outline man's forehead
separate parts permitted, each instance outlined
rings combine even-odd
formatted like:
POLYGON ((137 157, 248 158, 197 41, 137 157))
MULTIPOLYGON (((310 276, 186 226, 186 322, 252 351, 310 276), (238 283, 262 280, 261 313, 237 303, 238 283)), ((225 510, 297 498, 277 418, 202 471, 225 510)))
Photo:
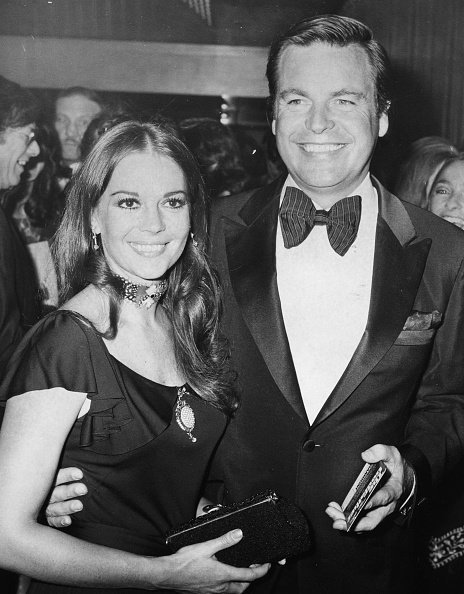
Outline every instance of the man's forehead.
POLYGON ((325 42, 316 41, 308 45, 303 46, 293 44, 289 45, 280 53, 278 73, 279 78, 290 73, 297 74, 299 70, 304 71, 305 75, 319 75, 322 80, 327 79, 329 74, 337 73, 339 75, 343 74, 344 68, 348 74, 358 73, 363 76, 372 72, 372 67, 366 50, 359 44, 354 43, 342 46, 325 42))
POLYGON ((70 96, 58 98, 56 102, 56 109, 57 113, 69 113, 82 115, 98 113, 101 109, 100 105, 83 95, 72 95, 70 96))

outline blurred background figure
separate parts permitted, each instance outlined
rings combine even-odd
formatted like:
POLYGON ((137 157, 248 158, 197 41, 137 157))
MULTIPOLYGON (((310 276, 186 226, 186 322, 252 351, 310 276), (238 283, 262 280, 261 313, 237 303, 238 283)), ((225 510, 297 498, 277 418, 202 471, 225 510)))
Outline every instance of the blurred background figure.
POLYGON ((130 109, 121 110, 117 108, 107 108, 91 120, 82 138, 81 145, 81 160, 85 159, 96 142, 103 134, 118 124, 135 118, 135 114, 128 110, 130 109))
POLYGON ((6 195, 4 205, 5 211, 14 221, 24 240, 28 244, 50 239, 56 228, 59 217, 64 207, 64 197, 56 178, 56 173, 59 167, 60 152, 58 140, 55 131, 44 123, 37 124, 35 137, 41 152, 35 157, 30 159, 18 185, 6 195))
POLYGON ((413 142, 400 166, 399 171, 394 184, 393 193, 403 200, 424 208, 428 208, 428 196, 435 177, 442 164, 449 158, 458 154, 458 149, 444 138, 433 136, 427 136, 413 142))
POLYGON ((231 130, 226 126, 211 118, 189 118, 181 121, 179 125, 181 135, 183 140, 195 156, 199 165, 208 195, 212 199, 238 193, 246 187, 249 179, 243 163, 239 145, 231 130))
MULTIPOLYGON (((14 225, 1 206, 5 192, 18 184, 28 162, 39 154, 39 147, 35 139, 35 124, 39 111, 39 106, 33 94, 18 85, 0 76, 0 265, 0 378, 2 378, 5 365, 13 349, 19 341, 26 329, 34 324, 39 319, 38 295, 33 268, 27 251, 14 225)), ((3 593, 11 594, 17 590, 17 576, 8 572, 0 571, 0 581, 3 593)))
POLYGON ((464 153, 459 153, 458 155, 451 157, 444 162, 436 175, 428 197, 428 207, 432 212, 464 230, 464 153))
POLYGON ((54 126, 59 138, 61 149, 61 162, 63 169, 58 177, 62 179, 63 188, 81 161, 81 141, 90 121, 102 111, 104 104, 97 92, 83 87, 75 86, 60 91, 55 99, 54 126))
POLYGON ((56 275, 51 256, 49 241, 55 232, 65 204, 64 192, 61 188, 56 175, 59 165, 59 142, 54 129, 43 123, 39 123, 36 128, 36 140, 40 149, 39 155, 30 159, 18 185, 14 188, 5 193, 3 204, 5 212, 16 226, 31 255, 40 289, 41 310, 44 314, 57 305, 58 296, 56 275))

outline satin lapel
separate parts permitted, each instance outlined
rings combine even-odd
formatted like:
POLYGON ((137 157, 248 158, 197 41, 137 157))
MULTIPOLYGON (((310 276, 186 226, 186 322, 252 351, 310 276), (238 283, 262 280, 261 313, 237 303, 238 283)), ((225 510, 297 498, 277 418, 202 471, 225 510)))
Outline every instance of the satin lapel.
POLYGON ((428 238, 415 241, 415 231, 407 212, 399 200, 387 192, 373 180, 379 195, 379 214, 377 226, 371 299, 366 330, 347 368, 315 420, 313 426, 323 421, 337 409, 351 394, 385 354, 395 341, 412 309, 422 277, 431 242, 428 238))
POLYGON ((298 384, 284 325, 276 279, 275 246, 281 182, 277 182, 253 194, 240 212, 240 220, 223 219, 223 223, 230 278, 236 299, 247 326, 275 382, 284 396, 301 418, 307 419, 298 384))

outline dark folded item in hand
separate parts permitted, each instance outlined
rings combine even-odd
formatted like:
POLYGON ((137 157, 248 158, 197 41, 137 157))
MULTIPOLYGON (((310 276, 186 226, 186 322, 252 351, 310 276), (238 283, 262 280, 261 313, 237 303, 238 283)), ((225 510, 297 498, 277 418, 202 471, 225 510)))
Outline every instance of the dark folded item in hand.
POLYGON ((270 490, 241 502, 227 506, 217 506, 211 511, 169 531, 166 537, 166 542, 173 552, 185 546, 216 538, 233 529, 241 529, 244 537, 235 545, 216 553, 216 557, 221 562, 240 567, 246 567, 252 564, 271 562, 297 555, 307 550, 311 544, 308 523, 302 511, 294 504, 280 497, 270 490))

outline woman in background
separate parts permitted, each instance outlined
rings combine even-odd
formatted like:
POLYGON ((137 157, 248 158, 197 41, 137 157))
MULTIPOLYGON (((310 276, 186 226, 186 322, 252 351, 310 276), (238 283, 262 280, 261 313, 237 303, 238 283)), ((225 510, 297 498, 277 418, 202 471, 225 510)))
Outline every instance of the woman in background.
POLYGON ((428 202, 429 208, 432 212, 464 230, 464 153, 460 153, 455 156, 450 157, 444 162, 436 175, 428 197, 428 202))
POLYGON ((0 565, 33 577, 29 594, 146 590, 202 592, 242 592, 250 582, 265 574, 269 565, 238 569, 215 561, 214 553, 241 540, 240 531, 169 554, 165 542, 165 531, 194 517, 200 499, 206 467, 236 405, 226 364, 227 352, 218 331, 219 291, 205 255, 205 200, 200 177, 192 155, 170 130, 160 125, 125 121, 102 135, 72 179, 66 208, 54 245, 63 305, 30 330, 13 357, 0 396, 7 403, 0 438, 0 505, 9 512, 0 516, 0 565), (39 514, 59 465, 82 467, 88 489, 85 508, 67 532, 39 524, 39 514))
POLYGON ((410 147, 407 155, 400 166, 393 193, 403 200, 424 208, 428 209, 428 196, 435 177, 442 164, 449 158, 458 154, 458 150, 445 139, 440 137, 432 136, 428 136, 419 139, 413 142, 410 147))

